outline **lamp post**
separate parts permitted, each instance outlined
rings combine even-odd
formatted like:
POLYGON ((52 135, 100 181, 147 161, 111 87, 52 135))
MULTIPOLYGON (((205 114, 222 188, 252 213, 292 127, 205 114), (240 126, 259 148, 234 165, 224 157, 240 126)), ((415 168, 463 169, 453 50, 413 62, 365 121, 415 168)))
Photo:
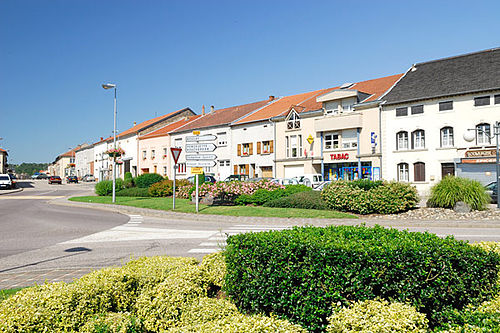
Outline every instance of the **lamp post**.
MULTIPOLYGON (((114 89, 114 119, 113 140, 113 145, 115 150, 116 148, 116 127, 117 105, 117 89, 116 84, 106 83, 108 84, 102 84, 102 87, 107 90, 108 89, 114 89)), ((112 171, 112 202, 115 203, 116 199, 115 187, 116 179, 116 156, 113 156, 112 171)))
POLYGON ((496 186, 497 206, 500 210, 500 201, 498 195, 500 184, 500 149, 499 145, 500 127, 500 122, 497 121, 493 127, 493 132, 491 135, 482 129, 480 128, 468 129, 463 135, 464 140, 468 142, 475 141, 476 133, 480 133, 488 137, 490 140, 495 136, 496 144, 496 186))

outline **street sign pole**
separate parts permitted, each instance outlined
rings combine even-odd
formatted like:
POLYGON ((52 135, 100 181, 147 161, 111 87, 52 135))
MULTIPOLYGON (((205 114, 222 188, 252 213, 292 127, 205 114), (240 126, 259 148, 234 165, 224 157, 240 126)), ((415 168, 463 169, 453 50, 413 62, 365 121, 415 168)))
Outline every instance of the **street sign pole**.
POLYGON ((198 213, 199 209, 199 184, 198 179, 199 175, 197 174, 196 173, 195 180, 196 184, 196 188, 195 193, 196 191, 195 197, 196 203, 196 213, 198 213))
POLYGON ((173 177, 173 210, 175 210, 175 206, 176 192, 176 174, 177 164, 174 164, 173 177))

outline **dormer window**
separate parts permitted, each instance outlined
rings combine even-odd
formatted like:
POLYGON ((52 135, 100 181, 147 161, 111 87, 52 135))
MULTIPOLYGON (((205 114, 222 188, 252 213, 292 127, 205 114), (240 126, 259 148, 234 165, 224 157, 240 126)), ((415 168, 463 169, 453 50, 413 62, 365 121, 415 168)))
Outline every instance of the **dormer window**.
POLYGON ((287 121, 287 129, 290 130, 296 129, 300 129, 300 118, 298 114, 294 111, 292 111, 287 121))

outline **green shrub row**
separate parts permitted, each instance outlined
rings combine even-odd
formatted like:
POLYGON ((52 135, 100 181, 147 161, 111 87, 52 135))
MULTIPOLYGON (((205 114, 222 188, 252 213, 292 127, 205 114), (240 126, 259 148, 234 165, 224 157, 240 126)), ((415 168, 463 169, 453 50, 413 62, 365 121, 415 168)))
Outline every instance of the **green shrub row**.
POLYGON ((445 177, 438 183, 431 188, 431 195, 427 204, 432 207, 453 208, 457 202, 461 201, 466 203, 474 210, 484 210, 490 201, 490 198, 486 192, 486 190, 482 184, 475 180, 448 175, 445 177))
POLYGON ((162 180, 162 181, 155 183, 150 186, 149 187, 148 191, 151 197, 164 197, 171 196, 173 192, 173 181, 171 180, 162 180))
MULTIPOLYGON (((95 187, 95 193, 100 196, 108 196, 112 194, 113 189, 112 180, 104 180, 98 182, 95 187)), ((123 181, 120 177, 115 180, 115 192, 117 192, 123 189, 123 181)))
POLYGON ((289 196, 266 202, 263 206, 267 207, 286 208, 297 208, 308 209, 327 210, 329 209, 326 203, 321 196, 321 192, 317 191, 306 191, 293 194, 289 196))
POLYGON ((264 189, 260 189, 256 190, 253 194, 243 194, 238 196, 235 200, 235 204, 240 205, 246 205, 250 204, 259 205, 263 205, 271 201, 275 200, 292 195, 296 193, 304 192, 308 191, 312 191, 312 189, 305 185, 288 185, 283 189, 278 189, 271 191, 264 189))
POLYGON ((228 238, 226 252, 227 273, 225 283, 225 289, 237 306, 245 311, 267 313, 285 317, 311 331, 318 332, 327 327, 327 317, 331 315, 331 304, 349 305, 349 301, 360 301, 378 298, 408 303, 427 316, 432 327, 442 321, 442 313, 450 309, 462 309, 469 304, 476 304, 492 296, 496 290, 500 259, 499 255, 485 251, 449 237, 443 239, 429 233, 413 233, 380 227, 369 228, 360 226, 334 226, 326 228, 304 227, 289 230, 235 235, 228 238))
POLYGON ((158 174, 154 173, 147 173, 137 176, 134 180, 135 186, 139 187, 140 188, 148 188, 153 184, 161 181, 165 178, 158 174))
POLYGON ((131 172, 126 172, 124 175, 124 187, 127 188, 131 188, 135 186, 133 177, 131 172))
POLYGON ((410 209, 415 208, 419 200, 416 188, 406 183, 390 182, 385 182, 381 184, 374 182, 369 186, 367 181, 349 182, 343 181, 336 181, 327 186, 322 192, 322 197, 330 209, 346 212, 352 212, 360 214, 368 214, 372 213, 387 214, 392 214, 406 211, 410 209), (362 182, 367 183, 359 186, 362 182))
POLYGON ((148 197, 150 196, 149 192, 147 188, 142 188, 132 187, 128 188, 126 187, 120 190, 121 191, 116 192, 116 196, 133 197, 148 197))

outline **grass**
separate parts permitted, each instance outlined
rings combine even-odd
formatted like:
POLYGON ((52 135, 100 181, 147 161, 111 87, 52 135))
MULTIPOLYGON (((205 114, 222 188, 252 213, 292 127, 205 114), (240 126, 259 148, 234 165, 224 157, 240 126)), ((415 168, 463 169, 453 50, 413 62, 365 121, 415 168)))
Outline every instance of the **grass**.
MULTIPOLYGON (((206 214, 233 216, 277 217, 288 218, 329 218, 333 219, 342 218, 357 218, 357 216, 351 214, 329 210, 297 209, 299 208, 276 208, 257 206, 210 206, 199 204, 199 213, 206 214)), ((116 204, 120 205, 169 211, 172 211, 172 198, 150 198, 128 197, 116 197, 116 204)), ((110 196, 84 196, 82 197, 74 197, 69 199, 70 201, 112 204, 110 196)), ((195 205, 186 199, 176 199, 176 212, 195 213, 195 205)))
POLYGON ((13 288, 15 289, 10 289, 0 290, 0 302, 6 299, 14 294, 24 288, 13 288))

